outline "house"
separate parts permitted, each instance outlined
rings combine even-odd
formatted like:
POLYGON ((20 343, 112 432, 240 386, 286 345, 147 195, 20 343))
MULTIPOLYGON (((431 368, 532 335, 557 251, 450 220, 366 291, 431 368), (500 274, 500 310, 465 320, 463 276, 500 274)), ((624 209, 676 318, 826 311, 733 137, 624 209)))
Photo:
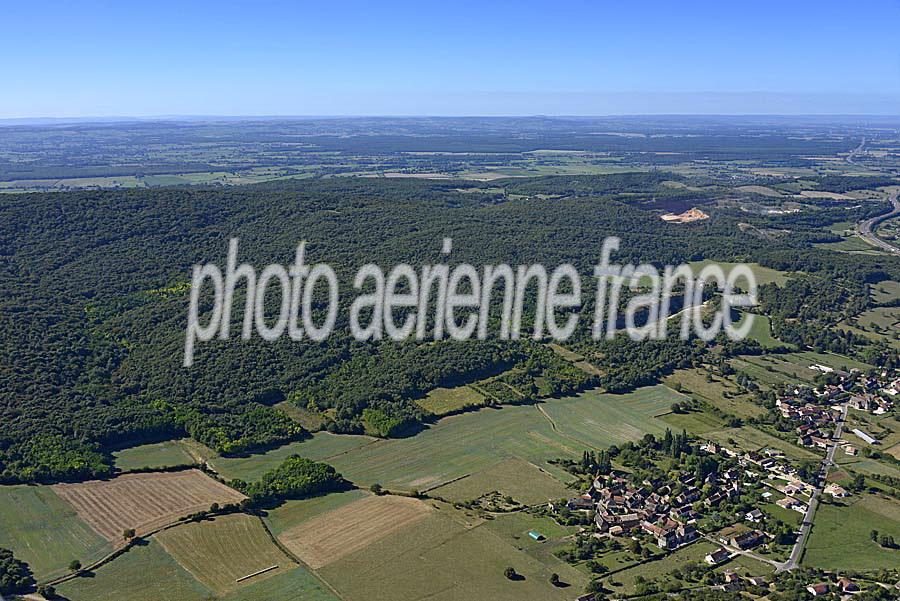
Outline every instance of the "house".
POLYGON ((831 495, 836 498, 843 498, 849 495, 848 494, 847 491, 840 486, 834 483, 830 483, 824 488, 824 492, 831 495))
POLYGON ((800 504, 798 500, 791 496, 787 496, 783 498, 776 501, 776 505, 786 509, 790 509, 800 504))
POLYGON ((758 509, 754 509, 745 514, 745 519, 754 523, 760 523, 764 518, 764 514, 758 509))
POLYGON ((746 579, 751 585, 759 587, 767 587, 768 585, 766 578, 759 576, 753 576, 746 579))
POLYGON ((824 595, 829 592, 829 583, 819 583, 817 584, 810 585, 806 588, 808 592, 815 597, 824 595))
POLYGON ((720 548, 709 554, 705 556, 705 562, 710 565, 717 565, 727 560, 730 556, 730 552, 726 549, 720 547, 720 548))
POLYGON ((567 503, 567 508, 570 510, 590 510, 594 508, 594 499, 589 495, 582 495, 582 496, 570 499, 567 503))
POLYGON ((872 397, 868 394, 863 395, 852 395, 849 404, 850 407, 858 410, 867 411, 870 409, 872 402, 872 397))
POLYGON ((732 537, 729 542, 734 546, 742 550, 752 549, 760 545, 764 540, 764 534, 758 530, 753 530, 732 537))
POLYGON ((641 528, 655 539, 656 543, 660 548, 667 549, 675 549, 679 544, 679 537, 677 532, 678 524, 673 520, 668 520, 661 525, 658 525, 645 521, 641 523, 641 528))
POLYGON ((860 592, 860 587, 854 582, 846 578, 840 578, 837 583, 837 585, 843 593, 860 592))

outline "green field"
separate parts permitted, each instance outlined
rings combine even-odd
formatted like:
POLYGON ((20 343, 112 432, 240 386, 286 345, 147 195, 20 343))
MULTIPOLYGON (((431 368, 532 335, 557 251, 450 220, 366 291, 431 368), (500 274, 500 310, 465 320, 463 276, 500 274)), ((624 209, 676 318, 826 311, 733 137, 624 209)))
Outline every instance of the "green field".
POLYGON ((213 456, 208 459, 210 466, 227 479, 241 479, 247 481, 258 480, 264 472, 277 466, 293 453, 318 461, 329 461, 334 457, 351 450, 371 444, 375 439, 366 436, 336 435, 325 432, 320 432, 302 441, 287 444, 264 453, 251 455, 244 457, 227 457, 213 456))
POLYGON ((802 351, 786 354, 754 356, 744 356, 731 360, 732 366, 739 370, 746 372, 749 376, 763 384, 773 386, 785 383, 795 384, 812 383, 821 372, 809 368, 812 364, 819 364, 836 369, 847 371, 854 368, 864 370, 870 370, 872 366, 842 355, 827 353, 818 353, 810 351, 802 351))
POLYGON ((431 390, 424 398, 414 401, 423 409, 435 415, 443 415, 471 407, 483 406, 484 396, 474 389, 468 386, 460 386, 453 388, 438 388, 431 390))
POLYGON ((265 531, 258 518, 240 514, 218 516, 213 520, 187 524, 166 530, 157 535, 156 539, 177 562, 200 582, 218 595, 261 581, 293 568, 297 565, 277 547, 265 531), (277 565, 273 570, 238 583, 237 579, 277 565))
POLYGON ((900 282, 888 280, 872 285, 870 289, 870 292, 872 300, 877 303, 884 303, 900 298, 900 282))
POLYGON ((661 417, 673 430, 684 430, 697 435, 704 435, 708 432, 724 429, 724 421, 721 419, 705 411, 693 411, 685 413, 671 413, 661 417))
POLYGON ((308 569, 297 567, 291 570, 286 571, 247 586, 221 597, 221 601, 339 601, 308 569))
POLYGON ((156 469, 180 465, 197 463, 181 442, 176 440, 138 446, 113 452, 116 467, 124 471, 142 468, 151 468, 156 469))
POLYGON ((647 580, 656 579, 666 580, 666 576, 674 569, 690 563, 702 562, 705 555, 716 549, 716 545, 704 540, 700 540, 674 552, 666 555, 660 559, 627 569, 610 577, 613 582, 617 584, 615 591, 633 592, 636 577, 641 576, 647 580))
POLYGON ((100 558, 112 550, 109 543, 78 518, 72 507, 58 497, 49 486, 0 486, 0 547, 12 549, 17 557, 29 564, 37 579, 44 580, 68 573, 68 563, 76 558, 85 565, 100 558))
POLYGON ((276 508, 268 511, 265 519, 274 535, 278 535, 295 525, 321 514, 335 509, 353 501, 360 499, 370 494, 358 489, 348 491, 328 494, 301 500, 287 500, 276 508))
POLYGON ((870 530, 877 530, 881 533, 893 536, 895 540, 900 540, 900 506, 894 501, 866 494, 843 499, 844 504, 823 503, 819 506, 802 564, 824 569, 849 570, 868 570, 896 568, 900 563, 900 550, 885 549, 869 539, 870 530))
POLYGON ((876 249, 861 238, 855 235, 851 235, 837 242, 817 243, 814 246, 818 248, 835 251, 846 252, 860 252, 868 254, 877 254, 876 249))
POLYGON ((569 600, 582 590, 587 578, 572 567, 560 563, 553 571, 539 561, 518 550, 484 525, 469 528, 455 519, 449 510, 440 510, 433 515, 401 530, 321 569, 319 574, 348 601, 395 601, 399 599, 426 599, 440 601, 467 599, 490 599, 494 601, 526 601, 569 600), (557 572, 563 581, 572 584, 567 588, 556 588, 548 583, 551 572, 557 572), (513 566, 525 579, 511 582, 502 575, 507 566, 513 566))
POLYGON ((648 433, 658 434, 663 432, 667 426, 656 417, 669 412, 673 403, 685 401, 687 397, 663 385, 642 388, 628 394, 612 394, 591 390, 582 393, 575 397, 553 400, 540 406, 553 421, 558 431, 566 436, 582 442, 586 446, 600 448, 630 440, 636 440, 648 433))
POLYGON ((742 357, 730 359, 729 364, 737 370, 744 372, 760 385, 765 387, 772 388, 785 384, 797 385, 807 383, 805 380, 786 373, 778 367, 784 364, 779 360, 750 356, 740 356, 742 357))
POLYGON ((570 496, 573 492, 558 479, 532 464, 517 458, 510 458, 482 471, 445 485, 430 490, 429 493, 453 502, 473 500, 488 492, 497 491, 527 505, 531 505, 570 496))
MULTIPOLYGON (((774 283, 780 286, 784 285, 790 277, 789 273, 776 270, 764 267, 755 263, 747 263, 755 277, 757 285, 769 283, 774 283)), ((720 265, 727 275, 732 268, 740 264, 738 263, 705 260, 688 263, 696 273, 705 266, 711 264, 720 265)), ((736 283, 740 285, 740 281, 736 283)))
POLYGON ((56 586, 57 592, 74 601, 158 601, 164 599, 183 601, 207 601, 213 598, 212 592, 201 585, 170 556, 158 542, 151 540, 146 545, 135 547, 106 565, 98 569, 88 577, 79 577, 56 586))
POLYGON ((754 401, 752 395, 746 393, 740 394, 738 385, 733 379, 711 374, 706 368, 695 368, 686 370, 678 370, 665 379, 666 384, 671 386, 680 385, 683 393, 707 402, 718 408, 726 413, 745 418, 750 417, 757 417, 765 413, 765 409, 754 401), (711 376, 713 381, 707 381, 707 376, 711 376))
MULTIPOLYGON (((626 396, 588 392, 574 397, 550 400, 539 405, 513 406, 500 409, 492 408, 445 418, 414 437, 379 441, 331 458, 330 462, 350 480, 362 486, 378 483, 390 489, 409 490, 430 489, 458 478, 488 469, 509 458, 518 458, 544 469, 556 476, 565 477, 559 469, 546 463, 548 459, 579 456, 587 448, 601 449, 610 445, 638 439, 646 432, 662 433, 666 424, 652 416, 667 411, 670 405, 681 397, 663 385, 639 390, 626 396)), ((296 452, 304 454, 302 442, 296 452)))
POLYGON ((879 307, 867 311, 859 315, 856 319, 857 323, 863 328, 873 330, 877 332, 882 332, 886 330, 892 330, 896 331, 900 324, 900 307, 879 307))
POLYGON ((744 426, 740 428, 730 428, 705 432, 703 436, 728 447, 737 448, 743 451, 758 451, 765 448, 779 449, 784 452, 787 457, 795 459, 816 459, 820 457, 810 451, 750 426, 744 426))
MULTIPOLYGON (((753 323, 747 337, 758 342, 765 349, 787 346, 784 343, 774 338, 770 319, 766 315, 742 313, 742 319, 734 325, 740 328, 751 314, 753 318, 753 323)), ((792 346, 789 348, 796 348, 792 346)))

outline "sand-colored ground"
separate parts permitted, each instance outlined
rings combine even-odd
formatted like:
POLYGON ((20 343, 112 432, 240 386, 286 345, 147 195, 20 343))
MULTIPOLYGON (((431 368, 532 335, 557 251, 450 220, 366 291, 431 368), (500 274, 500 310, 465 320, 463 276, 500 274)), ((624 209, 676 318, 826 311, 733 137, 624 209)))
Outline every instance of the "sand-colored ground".
POLYGON ((312 568, 318 569, 364 548, 370 544, 420 520, 433 511, 432 507, 417 499, 397 496, 371 496, 348 504, 296 525, 278 536, 282 543, 293 553, 312 568))
POLYGON ((109 480, 99 480, 70 484, 58 484, 53 486, 54 492, 74 508, 80 518, 106 539, 112 542, 123 541, 123 530, 133 528, 140 535, 172 522, 185 515, 209 508, 212 503, 236 503, 245 498, 242 494, 209 477, 200 471, 192 469, 179 472, 126 474, 109 480))

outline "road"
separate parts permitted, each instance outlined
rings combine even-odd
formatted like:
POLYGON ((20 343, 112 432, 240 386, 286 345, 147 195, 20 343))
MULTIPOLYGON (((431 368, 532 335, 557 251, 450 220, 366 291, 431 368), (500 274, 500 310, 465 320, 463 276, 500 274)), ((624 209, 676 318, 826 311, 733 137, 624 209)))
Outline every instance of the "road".
POLYGON ((790 556, 787 561, 777 565, 776 572, 790 571, 798 567, 812 526, 818 504, 818 500, 825 486, 829 468, 834 465, 834 455, 841 436, 848 411, 849 404, 845 403, 842 407, 841 414, 836 424, 834 434, 818 473, 814 490, 810 497, 807 509, 802 522, 801 529, 790 556))
POLYGON ((767 558, 748 550, 743 550, 733 546, 713 536, 704 534, 701 533, 701 537, 734 554, 740 555, 744 555, 762 563, 767 563, 775 567, 777 572, 778 570, 783 564, 771 559, 767 558))
POLYGON ((874 228, 881 222, 896 216, 900 214, 900 200, 898 200, 898 193, 894 193, 889 199, 893 205, 893 210, 888 213, 875 217, 859 223, 857 227, 857 232, 859 236, 872 245, 895 254, 900 254, 900 248, 878 238, 873 232, 874 228))
POLYGON ((862 154, 864 151, 867 138, 863 137, 859 145, 849 153, 845 160, 849 163, 854 163, 853 159, 854 159, 857 154, 862 154))

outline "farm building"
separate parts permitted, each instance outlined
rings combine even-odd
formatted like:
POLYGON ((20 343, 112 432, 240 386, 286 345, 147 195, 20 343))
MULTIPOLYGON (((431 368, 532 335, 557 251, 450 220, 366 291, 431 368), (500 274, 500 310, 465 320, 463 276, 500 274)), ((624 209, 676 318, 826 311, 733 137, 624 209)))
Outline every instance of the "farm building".
POLYGON ((874 445, 879 444, 879 441, 868 434, 864 432, 857 428, 851 429, 854 434, 868 444, 874 445))

